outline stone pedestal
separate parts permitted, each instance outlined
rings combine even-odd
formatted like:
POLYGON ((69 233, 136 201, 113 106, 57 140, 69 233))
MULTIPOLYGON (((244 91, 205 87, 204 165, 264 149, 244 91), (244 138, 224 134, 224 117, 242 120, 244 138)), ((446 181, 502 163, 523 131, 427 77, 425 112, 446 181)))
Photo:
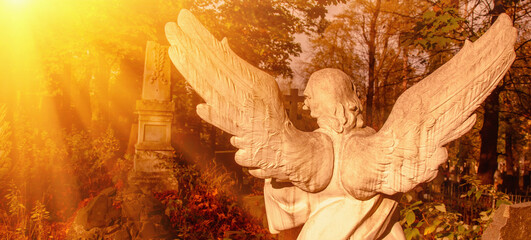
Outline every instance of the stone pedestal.
POLYGON ((146 54, 143 80, 142 99, 137 101, 136 106, 136 114, 138 114, 138 137, 135 146, 134 170, 130 178, 136 183, 140 185, 152 188, 169 189, 176 189, 177 185, 176 181, 171 175, 171 162, 174 150, 171 145, 171 126, 173 118, 174 102, 171 101, 171 64, 167 52, 167 47, 158 44, 154 42, 148 41, 146 48, 146 54))
POLYGON ((165 159, 171 159, 174 150, 171 145, 171 125, 173 117, 174 102, 162 102, 155 100, 141 100, 137 102, 136 109, 139 116, 138 127, 138 140, 135 146, 135 155, 134 170, 138 172, 144 172, 153 173, 166 171, 165 159))

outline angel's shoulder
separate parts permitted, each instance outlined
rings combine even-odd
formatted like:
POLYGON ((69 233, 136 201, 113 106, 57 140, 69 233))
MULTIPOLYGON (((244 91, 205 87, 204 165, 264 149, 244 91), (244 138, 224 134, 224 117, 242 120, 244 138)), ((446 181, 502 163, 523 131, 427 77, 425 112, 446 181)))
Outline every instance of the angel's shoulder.
MULTIPOLYGON (((343 138, 344 143, 346 148, 351 148, 351 146, 370 145, 371 145, 372 141, 371 136, 375 136, 376 132, 373 128, 367 127, 363 127, 361 128, 357 128, 353 129, 348 133, 347 133, 345 138, 343 138)), ((355 148, 357 149, 350 149, 353 151, 358 151, 359 149, 355 148)))
POLYGON ((328 131, 325 129, 320 128, 312 132, 312 134, 319 135, 322 141, 332 143, 342 143, 342 144, 367 138, 367 137, 372 136, 377 132, 369 127, 362 127, 360 128, 354 128, 344 132, 340 133, 334 132, 330 130, 328 131))
POLYGON ((370 136, 376 133, 376 131, 372 128, 365 126, 366 127, 356 128, 352 129, 349 133, 349 136, 358 138, 359 137, 365 137, 370 136))

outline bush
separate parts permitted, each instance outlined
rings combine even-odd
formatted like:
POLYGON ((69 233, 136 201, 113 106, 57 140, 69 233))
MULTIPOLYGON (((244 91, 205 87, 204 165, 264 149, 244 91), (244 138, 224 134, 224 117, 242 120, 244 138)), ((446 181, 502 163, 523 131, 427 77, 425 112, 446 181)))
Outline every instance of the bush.
POLYGON ((466 183, 464 185, 469 187, 467 192, 459 197, 469 204, 476 210, 477 214, 471 223, 467 224, 463 219, 463 215, 451 209, 441 200, 437 200, 429 202, 413 201, 412 193, 405 193, 400 203, 402 205, 401 216, 401 224, 404 230, 407 240, 414 239, 480 239, 484 231, 492 220, 494 212, 502 204, 511 204, 506 194, 496 191, 492 185, 481 185, 479 180, 470 176, 465 176, 466 183), (479 203, 480 198, 486 198, 493 204, 489 207, 481 207, 479 203))
POLYGON ((272 239, 272 237, 264 227, 257 220, 252 218, 238 203, 237 195, 233 190, 234 180, 231 179, 228 174, 214 167, 204 172, 199 172, 194 166, 181 163, 176 163, 174 167, 174 174, 178 181, 179 185, 178 191, 170 191, 155 193, 155 195, 166 207, 166 213, 169 217, 173 228, 176 232, 177 236, 183 239, 272 239))
POLYGON ((16 115, 14 120, 16 124, 11 128, 5 118, 6 114, 5 107, 0 106, 0 223, 0 236, 4 239, 64 239, 69 219, 77 208, 80 200, 96 194, 102 189, 112 185, 110 170, 114 170, 113 166, 121 162, 116 160, 114 154, 118 149, 118 142, 110 129, 100 134, 91 134, 86 131, 73 130, 69 132, 57 129, 53 130, 41 128, 22 115, 16 115))

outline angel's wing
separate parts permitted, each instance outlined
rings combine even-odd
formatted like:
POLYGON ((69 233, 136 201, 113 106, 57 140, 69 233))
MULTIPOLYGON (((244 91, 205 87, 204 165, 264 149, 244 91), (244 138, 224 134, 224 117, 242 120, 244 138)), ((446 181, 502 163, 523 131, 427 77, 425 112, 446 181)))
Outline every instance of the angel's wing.
POLYGON ((205 29, 203 25, 187 10, 181 10, 177 23, 171 22, 166 25, 166 36, 171 45, 169 52, 170 58, 179 71, 196 91, 207 102, 197 106, 197 113, 204 120, 235 136, 231 139, 231 143, 240 149, 236 154, 236 162, 243 166, 253 168, 250 173, 261 178, 271 178, 290 181, 303 190, 313 192, 321 190, 328 185, 332 174, 333 156, 331 140, 325 134, 314 132, 303 132, 296 129, 289 120, 284 109, 278 85, 273 77, 246 62, 237 56, 229 47, 226 38, 220 42, 205 29))
POLYGON ((426 78, 409 89, 399 97, 388 119, 380 131, 367 138, 351 138, 347 146, 346 156, 352 156, 352 159, 346 159, 340 163, 341 180, 348 192, 358 199, 365 199, 379 192, 391 195, 398 192, 407 192, 420 183, 430 181, 436 176, 439 165, 446 161, 447 155, 445 144, 458 138, 471 129, 475 122, 476 118, 473 112, 495 88, 515 59, 514 46, 517 34, 509 17, 503 14, 483 36, 474 43, 466 42, 463 48, 448 62, 426 78))

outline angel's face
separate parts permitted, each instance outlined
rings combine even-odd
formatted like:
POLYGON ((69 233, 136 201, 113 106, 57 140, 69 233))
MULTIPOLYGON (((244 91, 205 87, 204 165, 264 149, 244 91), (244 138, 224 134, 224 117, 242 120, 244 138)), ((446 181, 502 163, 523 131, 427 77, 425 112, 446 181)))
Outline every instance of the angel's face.
POLYGON ((341 103, 338 100, 338 96, 334 90, 335 86, 325 79, 321 78, 314 78, 316 77, 310 79, 304 93, 305 99, 303 109, 310 110, 310 116, 317 119, 317 123, 320 128, 333 130, 337 132, 340 127, 339 121, 337 121, 336 108, 341 103))
POLYGON ((303 105, 303 110, 309 110, 310 112, 311 117, 316 118, 317 118, 314 113, 315 111, 313 110, 317 108, 316 107, 315 104, 312 108, 313 102, 313 100, 311 95, 308 91, 304 91, 304 95, 305 99, 303 105))
POLYGON ((318 118, 324 114, 326 114, 326 110, 325 112, 326 106, 323 105, 329 104, 331 103, 330 99, 326 99, 326 94, 324 94, 323 89, 321 89, 317 87, 313 84, 308 84, 308 85, 304 92, 304 96, 305 98, 303 108, 305 110, 309 110, 310 112, 310 116, 313 118, 318 118))

